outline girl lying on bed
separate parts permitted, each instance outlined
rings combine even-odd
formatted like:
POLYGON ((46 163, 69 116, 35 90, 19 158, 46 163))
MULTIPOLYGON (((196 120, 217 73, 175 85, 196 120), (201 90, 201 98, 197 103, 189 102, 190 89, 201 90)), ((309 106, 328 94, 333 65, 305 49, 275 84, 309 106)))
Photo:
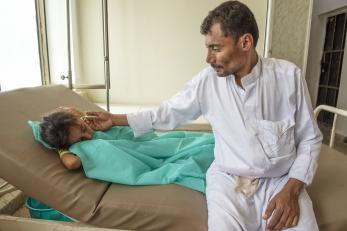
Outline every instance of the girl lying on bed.
POLYGON ((43 117, 42 122, 28 122, 32 127, 35 139, 47 147, 59 150, 62 163, 67 169, 75 169, 82 166, 87 177, 110 182, 132 185, 146 185, 175 183, 201 192, 205 192, 205 173, 213 160, 214 136, 210 133, 174 131, 162 134, 151 132, 135 139, 131 129, 127 126, 112 126, 112 121, 107 120, 101 121, 87 115, 74 108, 60 108, 43 117))
POLYGON ((62 162, 65 167, 70 170, 79 168, 81 166, 81 162, 79 157, 73 154, 68 151, 68 147, 77 142, 84 140, 91 140, 95 129, 101 131, 106 130, 112 126, 112 122, 107 120, 97 122, 83 112, 75 108, 69 107, 60 107, 43 117, 42 121, 40 124, 40 129, 41 135, 43 140, 51 146, 57 149, 60 156, 62 162))

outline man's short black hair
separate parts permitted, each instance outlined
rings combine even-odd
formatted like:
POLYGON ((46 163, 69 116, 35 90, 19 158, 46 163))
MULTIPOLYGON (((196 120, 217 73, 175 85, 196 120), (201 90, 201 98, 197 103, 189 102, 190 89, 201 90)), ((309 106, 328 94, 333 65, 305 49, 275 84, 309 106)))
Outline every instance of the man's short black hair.
POLYGON ((216 23, 220 23, 222 32, 224 33, 224 36, 230 36, 236 41, 243 35, 247 33, 252 34, 254 42, 254 47, 256 47, 259 35, 257 23, 253 14, 249 8, 244 4, 238 1, 228 1, 221 4, 213 10, 209 12, 208 16, 206 16, 201 26, 200 30, 201 34, 206 35, 210 32, 211 26, 216 23))
POLYGON ((76 117, 70 113, 62 111, 58 111, 49 114, 43 117, 42 121, 40 124, 40 131, 42 139, 47 143, 53 147, 59 149, 67 149, 70 145, 68 140, 69 132, 69 128, 77 123, 76 117))

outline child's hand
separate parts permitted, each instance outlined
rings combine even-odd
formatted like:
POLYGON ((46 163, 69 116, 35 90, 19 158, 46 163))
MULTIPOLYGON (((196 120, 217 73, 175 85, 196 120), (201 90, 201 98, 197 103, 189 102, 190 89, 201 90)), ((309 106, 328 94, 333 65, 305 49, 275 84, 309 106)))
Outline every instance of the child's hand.
POLYGON ((80 158, 79 157, 72 154, 67 151, 62 155, 60 157, 63 164, 67 169, 72 170, 80 168, 81 164, 80 158))
POLYGON ((101 131, 109 129, 113 125, 112 121, 112 117, 110 113, 106 112, 88 112, 85 114, 88 116, 84 118, 84 120, 92 129, 101 131))

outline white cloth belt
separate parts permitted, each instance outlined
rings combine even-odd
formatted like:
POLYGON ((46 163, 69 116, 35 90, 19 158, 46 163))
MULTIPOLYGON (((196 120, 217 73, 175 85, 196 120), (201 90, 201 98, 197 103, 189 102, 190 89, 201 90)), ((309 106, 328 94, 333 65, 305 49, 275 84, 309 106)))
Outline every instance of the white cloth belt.
POLYGON ((240 176, 236 176, 236 180, 235 189, 236 192, 242 192, 245 196, 246 198, 250 198, 257 190, 259 187, 259 178, 251 178, 240 176))

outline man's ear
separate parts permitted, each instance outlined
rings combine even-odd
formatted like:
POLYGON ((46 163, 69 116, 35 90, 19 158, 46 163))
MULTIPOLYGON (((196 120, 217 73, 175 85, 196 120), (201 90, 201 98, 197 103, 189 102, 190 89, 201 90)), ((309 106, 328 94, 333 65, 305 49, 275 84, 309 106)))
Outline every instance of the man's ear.
POLYGON ((239 38, 240 45, 242 49, 246 51, 250 50, 254 47, 253 44, 253 36, 249 33, 247 33, 243 35, 239 38))

